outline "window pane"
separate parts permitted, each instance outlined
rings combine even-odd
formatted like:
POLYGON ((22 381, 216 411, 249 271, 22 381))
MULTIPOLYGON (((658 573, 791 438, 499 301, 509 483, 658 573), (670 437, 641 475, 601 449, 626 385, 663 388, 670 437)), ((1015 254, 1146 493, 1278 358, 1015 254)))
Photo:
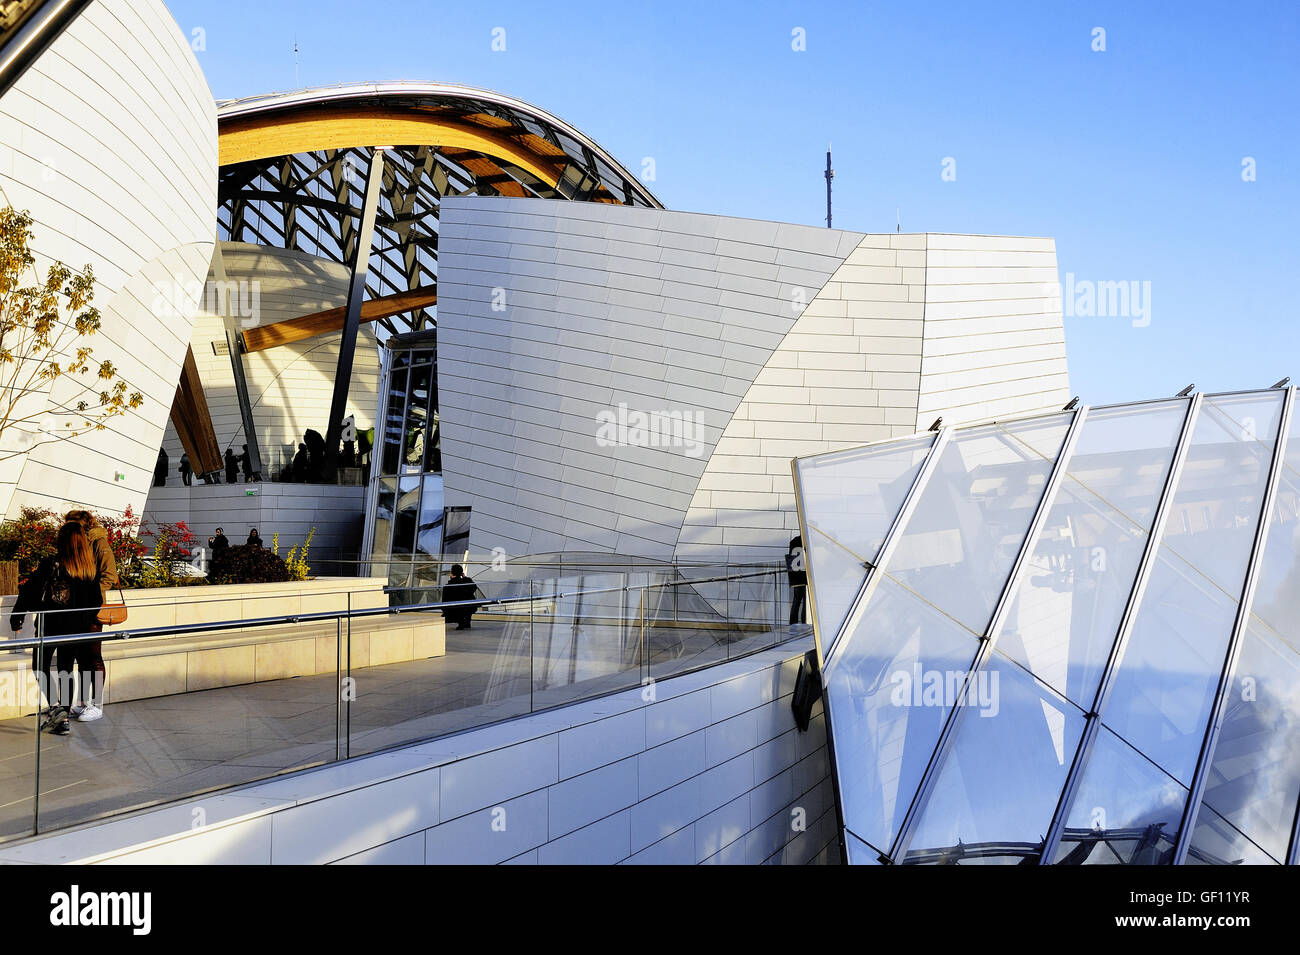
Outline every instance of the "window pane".
POLYGON ((371 573, 386 574, 386 562, 390 552, 391 534, 391 527, 396 505, 396 482, 391 479, 380 479, 378 483, 378 496, 376 508, 376 516, 372 555, 378 563, 371 573))
POLYGON ((404 410, 408 387, 408 372, 405 368, 391 372, 387 408, 383 423, 383 443, 380 474, 397 474, 403 436, 404 410))
POLYGON ((1300 790, 1300 656, 1257 621, 1252 622, 1245 635, 1232 680, 1227 708, 1206 784, 1203 801, 1280 861, 1285 859, 1300 790))
POLYGON ((930 478, 886 571, 892 576, 979 635, 985 631, 1027 531, 1073 415, 1065 414, 1015 424, 983 426, 958 432, 943 451, 936 471, 930 478))
POLYGON ((998 640, 998 648, 1085 709, 1090 709, 1127 603, 1188 407, 1184 400, 1139 407, 1106 409, 1090 414, 1082 426, 1068 468, 1030 559, 998 640))
POLYGON ((441 475, 430 475, 423 478, 423 489, 420 505, 419 526, 417 536, 417 551, 422 554, 436 557, 441 555, 444 511, 444 494, 443 479, 441 475))
POLYGON ((431 369, 429 365, 422 365, 412 368, 410 380, 410 394, 403 437, 403 461, 404 469, 421 469, 425 455, 425 441, 430 403, 430 391, 431 369))
POLYGON ((397 510, 393 528, 393 542, 392 547, 394 555, 410 555, 414 551, 419 499, 419 478, 402 478, 399 482, 399 493, 397 501, 397 510))
POLYGON ((856 866, 865 865, 881 865, 880 858, 881 853, 876 850, 849 832, 845 832, 845 843, 848 849, 849 863, 856 866))
POLYGON ((1018 864, 1038 857, 1084 728, 1084 714, 996 652, 977 678, 969 705, 960 716, 956 734, 903 862, 913 864, 1018 864))
POLYGON ((887 577, 882 579, 856 629, 845 637, 827 669, 828 700, 845 825, 875 845, 890 847, 935 746, 958 683, 972 664, 978 643, 974 636, 887 577))
POLYGON ((1224 865, 1266 865, 1278 863, 1208 807, 1202 806, 1196 822, 1186 860, 1187 864, 1224 865))
POLYGON ((1300 414, 1293 413, 1293 417, 1274 504, 1272 520, 1259 571, 1257 588, 1252 612, 1281 638, 1300 651, 1300 414))
POLYGON ((805 459, 799 462, 799 483, 808 537, 804 542, 816 603, 815 610, 824 653, 830 646, 871 565, 876 561, 881 546, 935 439, 927 434, 913 439, 805 459))
POLYGON ((1198 418, 1161 545, 1103 716, 1105 723, 1182 782, 1189 786, 1204 736, 1215 691, 1223 665, 1261 507, 1283 395, 1279 392, 1206 400, 1198 418))
POLYGON ((1054 864, 1131 864, 1148 865, 1169 864, 1188 791, 1103 727, 1099 734, 1072 803, 1054 864))

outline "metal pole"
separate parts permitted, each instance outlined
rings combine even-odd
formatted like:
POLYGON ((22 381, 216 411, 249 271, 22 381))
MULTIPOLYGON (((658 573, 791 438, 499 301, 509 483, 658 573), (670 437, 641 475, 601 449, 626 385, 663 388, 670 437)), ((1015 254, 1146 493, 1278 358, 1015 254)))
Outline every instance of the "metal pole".
POLYGON ((1270 462, 1270 466, 1243 588, 1209 720, 1180 823, 1180 827, 1171 865, 1181 865, 1185 862, 1226 711, 1232 680, 1252 611, 1263 554, 1268 538, 1277 490, 1284 464, 1296 388, 1287 388, 1270 462))
POLYGON ((382 184, 384 164, 384 147, 375 147, 372 154, 351 264, 351 276, 326 436, 325 474, 332 477, 336 472, 342 428, 352 373, 355 348, 359 329, 361 307, 365 294, 377 207, 382 184))
POLYGON ((342 669, 342 618, 336 618, 336 689, 335 752, 335 760, 337 761, 342 758, 342 741, 341 737, 343 692, 344 688, 342 669))
POLYGON ((44 687, 40 685, 44 670, 43 666, 44 656, 44 614, 38 611, 33 614, 37 640, 37 654, 36 658, 37 668, 38 696, 35 724, 34 782, 32 831, 33 835, 39 832, 40 783, 41 760, 41 719, 40 696, 44 691, 52 713, 53 703, 48 685, 44 687))
POLYGON ((350 758, 351 726, 351 708, 352 698, 355 694, 355 688, 352 678, 352 610, 351 604, 352 592, 348 590, 347 595, 348 624, 347 622, 346 667, 349 694, 346 700, 343 746, 344 758, 350 758))

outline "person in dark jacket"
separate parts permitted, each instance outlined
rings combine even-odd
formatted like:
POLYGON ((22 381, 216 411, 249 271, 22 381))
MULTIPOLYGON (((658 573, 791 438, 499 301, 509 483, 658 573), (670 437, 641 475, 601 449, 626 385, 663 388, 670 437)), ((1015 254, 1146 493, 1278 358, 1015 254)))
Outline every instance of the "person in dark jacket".
POLYGON ((239 461, 234 454, 232 449, 227 448, 224 457, 224 464, 227 484, 233 484, 238 483, 239 473, 239 461))
POLYGON ((165 450, 160 448, 156 462, 153 486, 158 487, 165 487, 169 469, 169 458, 165 450))
POLYGON ((311 467, 310 453, 306 444, 300 442, 292 463, 293 480, 298 483, 307 483, 310 475, 311 467))
POLYGON ((805 557, 801 536, 796 536, 790 542, 785 559, 789 584, 791 591, 791 604, 789 623, 792 628, 799 624, 806 623, 807 597, 807 579, 805 557))
POLYGON ((223 527, 217 527, 215 536, 211 540, 210 544, 212 559, 214 563, 226 555, 230 544, 228 537, 224 533, 223 527))
MULTIPOLYGON (((451 568, 449 578, 442 590, 442 598, 444 602, 467 601, 475 599, 478 587, 473 580, 465 574, 463 566, 455 563, 451 568)), ((463 606, 444 608, 443 613, 446 620, 457 624, 456 630, 471 629, 471 618, 480 606, 479 604, 467 604, 463 606)))
POLYGON ((182 454, 178 468, 184 486, 192 486, 192 478, 193 470, 187 454, 182 454))
POLYGON ((245 545, 254 546, 259 548, 263 547, 263 542, 257 529, 258 528, 251 528, 245 545))
MULTIPOLYGON (((79 522, 72 521, 64 524, 58 532, 56 556, 45 557, 21 587, 10 620, 11 630, 20 635, 27 612, 42 613, 40 626, 44 636, 49 637, 101 631, 97 615, 103 601, 94 554, 89 539, 79 522)), ((75 645, 64 644, 33 649, 33 664, 41 690, 50 706, 42 727, 62 736, 70 732, 70 715, 73 703, 72 670, 77 651, 75 645)))
MULTIPOLYGON (((85 722, 94 721, 102 717, 106 671, 102 653, 102 641, 95 640, 76 645, 74 658, 80 674, 78 702, 71 708, 71 718, 85 722)), ((120 590, 120 580, 116 560, 109 538, 109 532, 91 512, 84 510, 74 510, 65 514, 65 521, 80 523, 90 544, 96 567, 96 580, 100 587, 102 598, 107 604, 111 590, 120 590)))

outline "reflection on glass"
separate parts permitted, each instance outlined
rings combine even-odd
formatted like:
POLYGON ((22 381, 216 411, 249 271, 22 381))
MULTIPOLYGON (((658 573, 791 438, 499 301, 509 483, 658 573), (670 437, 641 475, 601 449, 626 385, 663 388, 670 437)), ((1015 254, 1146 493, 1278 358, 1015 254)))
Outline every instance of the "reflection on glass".
POLYGON ((1157 555, 1103 718, 1106 724, 1186 785, 1190 785, 1222 668, 1260 512, 1284 393, 1276 392, 1204 400, 1157 555))
POLYGON ((1300 656, 1257 621, 1253 620, 1246 632, 1230 686, 1226 711, 1204 791, 1204 805, 1212 808, 1278 860, 1285 860, 1300 791, 1300 656))
POLYGON ((1280 637, 1296 649, 1300 649, 1300 414, 1293 413, 1291 426, 1276 494, 1271 522, 1259 572, 1252 612, 1280 637))
POLYGON ((846 636, 826 669, 827 691, 845 825, 876 845, 891 846, 905 815, 955 697, 956 687, 969 669, 978 646, 975 637, 888 577, 883 579, 856 628, 846 636))
POLYGON ((881 865, 880 857, 881 853, 849 832, 845 831, 845 844, 848 851, 849 863, 856 866, 865 865, 881 865))
POLYGON ((949 442, 925 488, 887 569, 889 574, 976 633, 984 633, 1035 512, 1073 415, 1063 414, 1018 423, 990 425, 962 430, 949 442))
POLYGON ((402 461, 404 468, 414 468, 418 469, 422 467, 426 449, 425 443, 430 405, 430 391, 431 369, 430 365, 419 365, 412 368, 410 382, 410 398, 407 408, 405 425, 403 433, 403 450, 402 461))
POLYGON ((808 539, 804 541, 813 587, 817 594, 818 629, 826 652, 870 566, 874 564, 885 538, 935 439, 929 434, 903 441, 809 458, 799 462, 799 475, 808 539))
POLYGON ((420 483, 418 478, 400 478, 396 515, 393 527, 392 550, 394 555, 411 555, 414 551, 419 509, 419 489, 420 483))
POLYGON ((1266 865, 1278 863, 1220 816, 1206 806, 1201 806, 1188 850, 1186 864, 1223 865, 1266 865))
POLYGON ((904 864, 1017 864, 1037 861, 1084 727, 1084 714, 995 652, 976 679, 970 701, 958 718, 957 731, 904 858, 904 864))
POLYGON ((373 559, 380 563, 376 570, 381 573, 385 572, 384 564, 389 556, 391 541, 391 528, 396 506, 396 482, 392 479, 379 479, 376 509, 376 518, 372 552, 373 559))
POLYGON ((423 487, 421 496, 416 547, 418 553, 436 557, 442 554, 442 544, 444 509, 444 490, 442 475, 425 475, 422 480, 423 487))
POLYGON ((998 647, 1084 709, 1090 709, 1129 597, 1188 406, 1184 399, 1132 408, 1104 409, 1090 414, 1081 427, 1067 470, 1027 565, 998 641, 998 647))
POLYGON ((384 416, 381 461, 382 474, 397 474, 403 439, 404 411, 408 388, 408 369, 402 368, 391 371, 387 408, 384 416))
POLYGON ((1105 728, 1101 728, 1067 816, 1062 837, 1053 864, 1121 864, 1154 865, 1167 864, 1171 860, 1187 792, 1184 788, 1105 728))

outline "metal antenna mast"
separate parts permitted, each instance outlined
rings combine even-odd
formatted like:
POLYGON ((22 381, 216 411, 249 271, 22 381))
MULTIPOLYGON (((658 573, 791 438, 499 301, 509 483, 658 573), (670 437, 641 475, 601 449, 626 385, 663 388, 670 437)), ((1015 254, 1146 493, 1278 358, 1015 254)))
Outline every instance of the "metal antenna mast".
POLYGON ((300 88, 299 77, 299 47, 295 35, 293 50, 295 62, 295 89, 300 88))
POLYGON ((826 167, 824 175, 826 180, 826 224, 829 229, 832 225, 832 180, 834 174, 831 161, 831 146, 828 142, 828 149, 826 155, 826 167))

